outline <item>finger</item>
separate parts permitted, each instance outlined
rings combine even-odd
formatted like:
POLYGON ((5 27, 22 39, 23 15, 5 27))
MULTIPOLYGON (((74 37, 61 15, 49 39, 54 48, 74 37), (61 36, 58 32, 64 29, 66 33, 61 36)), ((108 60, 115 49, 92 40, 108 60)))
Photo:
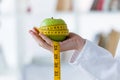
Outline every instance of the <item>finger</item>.
POLYGON ((35 26, 32 30, 36 33, 38 34, 39 32, 37 28, 35 26))
POLYGON ((41 44, 41 48, 42 47, 52 52, 53 52, 53 47, 51 45, 47 44, 45 42, 41 44))
POLYGON ((53 46, 53 41, 49 38, 43 34, 41 33, 38 34, 42 37, 41 38, 45 40, 45 43, 46 41, 49 45, 53 46))
POLYGON ((29 31, 29 32, 35 40, 39 43, 43 42, 43 41, 39 35, 37 34, 35 34, 37 33, 32 30, 29 31))
POLYGON ((48 50, 52 51, 52 47, 45 42, 40 36, 33 31, 31 29, 30 33, 40 46, 48 50))

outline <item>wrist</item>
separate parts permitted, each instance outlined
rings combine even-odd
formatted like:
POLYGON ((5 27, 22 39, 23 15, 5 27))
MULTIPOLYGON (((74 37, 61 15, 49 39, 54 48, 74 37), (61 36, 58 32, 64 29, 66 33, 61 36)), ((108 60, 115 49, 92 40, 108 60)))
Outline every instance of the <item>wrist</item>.
POLYGON ((76 50, 80 52, 83 48, 86 42, 86 39, 80 39, 78 43, 78 48, 76 50))
POLYGON ((70 63, 74 63, 74 62, 77 58, 82 50, 86 42, 86 39, 80 39, 80 42, 79 40, 77 45, 78 45, 77 50, 76 48, 70 60, 70 63))

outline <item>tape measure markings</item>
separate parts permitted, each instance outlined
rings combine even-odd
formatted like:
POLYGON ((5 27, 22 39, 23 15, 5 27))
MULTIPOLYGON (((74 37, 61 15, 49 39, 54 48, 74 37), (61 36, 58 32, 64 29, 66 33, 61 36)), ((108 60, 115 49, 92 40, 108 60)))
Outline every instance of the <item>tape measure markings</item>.
POLYGON ((60 80, 61 76, 60 78, 60 72, 61 74, 60 69, 60 46, 58 42, 53 41, 54 47, 54 80, 60 80))
MULTIPOLYGON (((52 26, 54 25, 50 26, 42 26, 38 28, 37 28, 39 32, 44 34, 45 35, 49 36, 50 35, 55 35, 56 36, 57 35, 62 36, 60 35, 64 36, 65 34, 65 36, 69 35, 69 30, 68 30, 66 25, 58 25, 52 26)), ((60 47, 59 42, 53 41, 53 46, 54 44, 53 48, 54 47, 53 51, 54 53, 54 80, 60 80, 61 78, 61 72, 60 67, 61 69, 60 62, 60 47)))
POLYGON ((68 32, 70 31, 66 30, 54 31, 49 31, 51 30, 47 31, 49 30, 43 30, 39 29, 39 33, 40 32, 46 35, 68 35, 68 32))
POLYGON ((64 30, 65 29, 66 31, 67 27, 66 25, 56 25, 54 26, 42 26, 38 29, 47 30, 64 30))

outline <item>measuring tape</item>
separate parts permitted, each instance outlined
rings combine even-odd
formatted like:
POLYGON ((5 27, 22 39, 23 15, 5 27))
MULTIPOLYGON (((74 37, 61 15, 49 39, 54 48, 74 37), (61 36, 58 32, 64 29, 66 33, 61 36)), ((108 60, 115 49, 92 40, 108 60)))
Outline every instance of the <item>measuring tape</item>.
POLYGON ((50 26, 42 26, 38 29, 47 30, 66 30, 67 28, 67 26, 65 25, 54 25, 50 26))
POLYGON ((38 31, 46 35, 66 35, 67 36, 69 32, 66 25, 54 25, 56 26, 53 25, 51 26, 43 26, 39 28, 38 27, 38 31))
POLYGON ((58 42, 53 41, 54 47, 54 80, 60 80, 61 79, 60 74, 60 46, 58 42))
MULTIPOLYGON (((37 28, 39 32, 43 33, 45 35, 62 35, 66 36, 70 33, 69 32, 66 25, 54 25, 56 26, 53 25, 51 26, 44 26, 37 28)), ((61 79, 60 70, 61 72, 60 67, 60 47, 59 42, 53 41, 54 49, 53 48, 54 58, 54 80, 60 80, 61 79)))

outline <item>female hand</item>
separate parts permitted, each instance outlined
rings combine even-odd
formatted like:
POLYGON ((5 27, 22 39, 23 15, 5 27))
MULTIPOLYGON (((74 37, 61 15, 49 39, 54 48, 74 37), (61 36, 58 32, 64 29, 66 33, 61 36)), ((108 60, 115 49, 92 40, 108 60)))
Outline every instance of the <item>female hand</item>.
MULTIPOLYGON (((65 40, 61 42, 59 42, 60 44, 60 50, 61 52, 71 50, 79 50, 80 51, 83 47, 85 43, 85 39, 84 39, 78 35, 74 33, 71 33, 70 31, 69 35, 66 40, 65 40)), ((35 28, 33 28, 33 29, 29 31, 32 36, 40 46, 52 52, 53 52, 53 41, 46 36, 41 33, 39 33, 39 31, 35 28)))

